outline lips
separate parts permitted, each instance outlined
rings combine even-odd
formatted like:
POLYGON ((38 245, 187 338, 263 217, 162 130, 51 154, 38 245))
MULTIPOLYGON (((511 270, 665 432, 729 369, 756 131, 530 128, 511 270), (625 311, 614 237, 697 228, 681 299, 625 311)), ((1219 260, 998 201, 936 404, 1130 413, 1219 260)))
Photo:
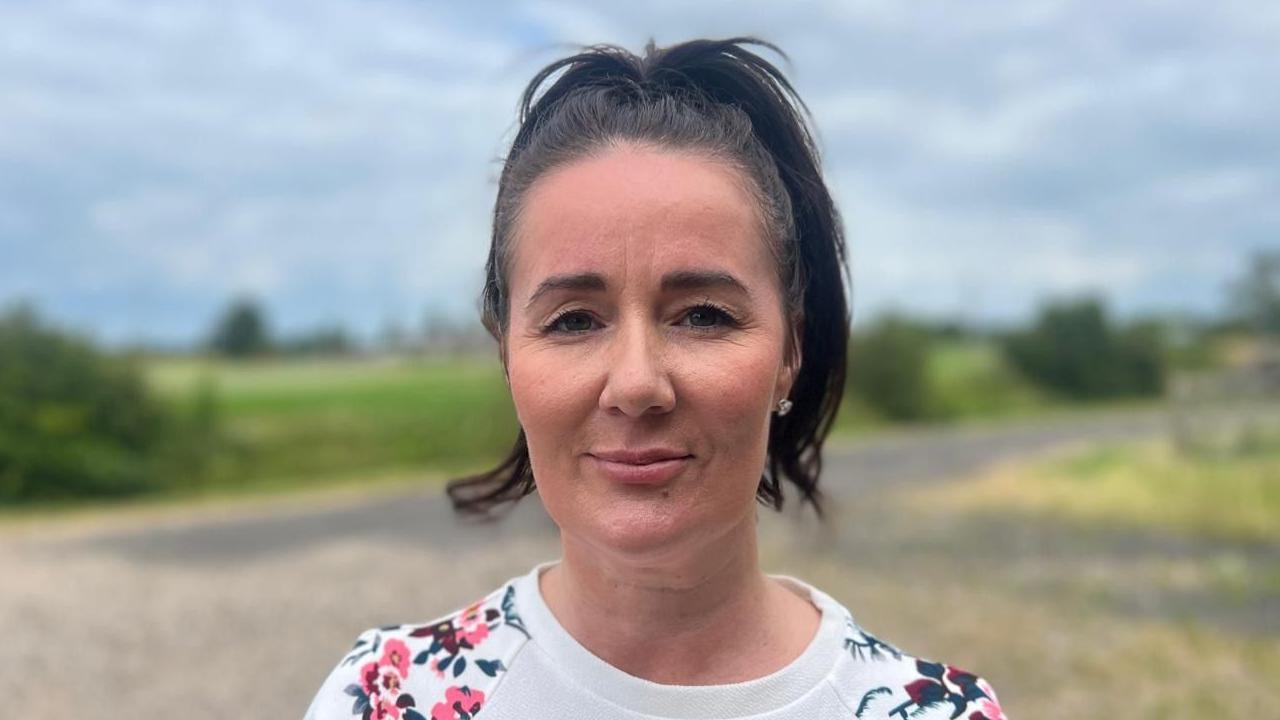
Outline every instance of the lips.
POLYGON ((588 454, 594 464, 610 479, 620 483, 632 485, 659 485, 668 482, 685 469, 693 456, 668 448, 651 448, 653 449, 602 451, 588 454))
POLYGON ((600 459, 612 462, 640 465, 689 456, 689 453, 667 448, 647 448, 649 449, 598 451, 590 454, 600 459))

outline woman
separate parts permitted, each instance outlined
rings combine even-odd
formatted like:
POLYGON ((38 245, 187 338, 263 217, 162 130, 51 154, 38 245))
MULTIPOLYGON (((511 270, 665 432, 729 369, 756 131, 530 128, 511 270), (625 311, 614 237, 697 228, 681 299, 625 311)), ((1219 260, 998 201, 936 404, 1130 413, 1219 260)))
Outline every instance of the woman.
POLYGON ((862 631, 842 604, 797 578, 764 575, 757 562, 756 501, 781 509, 786 480, 821 514, 820 451, 842 397, 849 316, 843 281, 847 275, 840 225, 794 90, 775 67, 744 47, 759 40, 740 38, 647 48, 643 57, 603 45, 551 64, 534 78, 523 95, 520 127, 500 179, 484 297, 484 323, 496 339, 521 428, 513 453, 490 473, 452 482, 449 491, 457 510, 487 515, 536 490, 561 534, 562 560, 541 564, 464 609, 431 622, 365 631, 316 695, 307 718, 545 718, 1002 718, 995 694, 983 679, 943 664, 918 660, 862 631))

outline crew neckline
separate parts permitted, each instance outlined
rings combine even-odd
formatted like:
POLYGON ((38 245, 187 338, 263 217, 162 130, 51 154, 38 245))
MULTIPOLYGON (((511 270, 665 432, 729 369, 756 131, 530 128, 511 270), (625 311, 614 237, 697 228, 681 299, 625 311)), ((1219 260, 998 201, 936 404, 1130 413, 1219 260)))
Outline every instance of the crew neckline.
POLYGON ((822 613, 818 630, 800 655, 774 673, 742 682, 712 685, 678 685, 658 683, 632 675, 609 664, 585 648, 559 623, 546 604, 539 587, 540 574, 561 561, 555 560, 539 564, 517 581, 516 591, 525 624, 532 639, 550 659, 553 666, 592 693, 616 705, 639 714, 683 720, 711 720, 759 715, 782 708, 815 690, 834 669, 840 653, 843 624, 838 606, 832 598, 802 580, 786 575, 769 575, 812 603, 822 613))

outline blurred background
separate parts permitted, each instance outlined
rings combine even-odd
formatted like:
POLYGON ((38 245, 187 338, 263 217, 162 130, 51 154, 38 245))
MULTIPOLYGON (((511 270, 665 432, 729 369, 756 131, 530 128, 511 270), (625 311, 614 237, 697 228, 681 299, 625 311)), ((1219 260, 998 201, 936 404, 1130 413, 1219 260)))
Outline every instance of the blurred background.
POLYGON ((850 244, 854 317, 848 385, 824 480, 840 508, 827 528, 793 510, 762 525, 767 569, 806 577, 845 603, 864 626, 915 654, 970 668, 991 680, 1011 718, 1273 716, 1280 673, 1280 130, 1280 7, 1264 0, 1207 4, 1035 2, 629 3, 596 2, 450 3, 397 0, 6 3, 0 3, 0 579, 0 691, 19 708, 101 718, 180 707, 191 717, 297 715, 360 629, 441 615, 558 552, 553 528, 532 497, 503 526, 475 527, 453 519, 440 497, 443 479, 492 466, 514 439, 515 417, 477 307, 496 183, 522 87, 540 67, 586 43, 667 44, 695 37, 762 36, 788 53, 779 63, 809 107, 850 244))

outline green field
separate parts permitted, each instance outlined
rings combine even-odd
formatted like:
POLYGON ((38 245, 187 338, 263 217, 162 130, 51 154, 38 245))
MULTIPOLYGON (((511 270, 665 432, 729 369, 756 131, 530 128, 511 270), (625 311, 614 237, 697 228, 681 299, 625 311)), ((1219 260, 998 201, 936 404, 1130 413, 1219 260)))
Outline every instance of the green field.
POLYGON ((211 389, 218 419, 226 440, 223 454, 228 458, 211 482, 217 486, 308 485, 342 479, 359 474, 376 475, 406 470, 470 471, 500 457, 515 437, 516 420, 498 364, 466 360, 438 361, 297 360, 232 363, 204 360, 162 360, 147 364, 148 383, 163 397, 188 410, 197 400, 201 386, 211 389))
POLYGON ((949 419, 1022 416, 1040 412, 1058 403, 1048 394, 1017 374, 1007 363, 993 344, 980 341, 949 341, 936 344, 929 355, 927 374, 936 417, 949 419))

